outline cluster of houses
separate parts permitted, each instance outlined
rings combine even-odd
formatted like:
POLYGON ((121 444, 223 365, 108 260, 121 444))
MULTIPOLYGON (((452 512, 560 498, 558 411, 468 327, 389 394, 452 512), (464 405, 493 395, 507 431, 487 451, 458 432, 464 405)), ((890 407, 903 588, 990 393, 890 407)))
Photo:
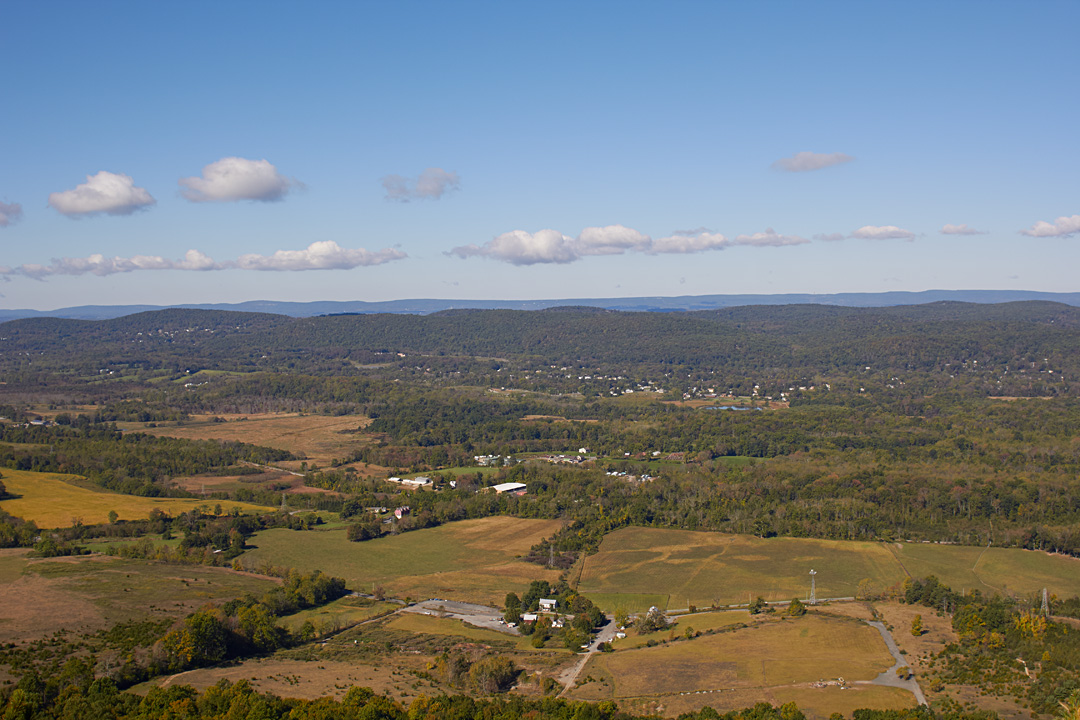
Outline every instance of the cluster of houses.
POLYGON ((557 607, 558 603, 557 599, 540 598, 538 602, 540 606, 536 612, 528 612, 522 614, 521 619, 524 622, 535 622, 543 615, 556 615, 552 618, 551 625, 554 628, 563 628, 563 619, 558 616, 558 612, 557 607))
POLYGON ((473 457, 479 466, 485 467, 511 466, 515 461, 511 456, 491 455, 478 455, 473 457))

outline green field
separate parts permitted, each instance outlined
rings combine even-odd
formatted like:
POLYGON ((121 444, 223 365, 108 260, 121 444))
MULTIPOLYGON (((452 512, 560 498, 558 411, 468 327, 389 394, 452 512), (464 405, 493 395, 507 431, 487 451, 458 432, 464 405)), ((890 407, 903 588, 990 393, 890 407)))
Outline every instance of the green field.
POLYGON ((451 618, 444 618, 413 613, 401 613, 387 624, 387 628, 405 631, 410 633, 459 637, 476 642, 499 645, 510 642, 520 650, 528 652, 539 652, 531 646, 528 637, 513 636, 492 630, 471 626, 460 620, 451 618))
POLYGON ((122 520, 145 519, 151 510, 156 509, 175 515, 200 507, 208 510, 219 504, 225 512, 235 507, 245 513, 267 512, 267 508, 233 501, 211 501, 191 499, 151 498, 120 494, 83 487, 72 482, 87 482, 79 476, 3 469, 3 483, 14 498, 0 501, 0 508, 12 515, 34 522, 41 528, 71 527, 75 518, 85 524, 107 523, 109 511, 115 511, 122 520))
POLYGON ((319 634, 338 630, 399 608, 397 604, 350 596, 346 596, 316 608, 307 609, 282 618, 280 624, 292 631, 298 631, 304 623, 310 621, 319 634))
POLYGON ((255 547, 240 557, 244 567, 256 568, 265 563, 308 571, 319 569, 331 575, 345 578, 351 590, 370 591, 377 585, 393 596, 421 599, 436 597, 501 605, 507 592, 524 590, 532 579, 556 579, 558 574, 539 565, 523 562, 515 557, 527 553, 530 547, 561 527, 561 521, 492 517, 454 523, 358 543, 348 542, 344 529, 300 532, 283 529, 268 530, 256 534, 248 543, 255 547))
POLYGON ((869 579, 879 591, 903 581, 908 573, 917 578, 932 574, 958 591, 975 589, 1014 594, 1029 594, 1046 587, 1061 597, 1080 595, 1080 560, 1017 549, 992 548, 983 555, 983 548, 932 544, 891 544, 791 538, 762 538, 703 532, 627 527, 606 536, 597 554, 586 558, 578 589, 610 612, 620 605, 633 612, 655 605, 668 608, 686 608, 690 603, 700 607, 745 603, 757 595, 773 601, 808 597, 810 588, 809 570, 816 570, 817 598, 856 596, 860 580, 869 579))

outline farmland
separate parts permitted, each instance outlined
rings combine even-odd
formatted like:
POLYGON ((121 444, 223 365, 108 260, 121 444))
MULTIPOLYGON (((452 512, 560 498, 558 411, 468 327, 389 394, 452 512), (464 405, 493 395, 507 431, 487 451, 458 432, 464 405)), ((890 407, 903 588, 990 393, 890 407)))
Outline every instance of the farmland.
POLYGON ((33 639, 60 630, 83 632, 106 628, 119 622, 182 617, 208 602, 226 600, 250 593, 260 594, 277 585, 273 580, 213 567, 177 567, 150 562, 97 556, 36 561, 26 557, 26 551, 5 550, 0 559, 0 641, 9 642, 33 639))
POLYGON ((1031 594, 1045 587, 1062 597, 1080 594, 1080 560, 1018 549, 967 547, 926 543, 869 543, 796 538, 773 538, 645 528, 626 528, 606 536, 598 553, 586 559, 578 588, 607 610, 620 606, 638 612, 652 605, 677 608, 745 603, 757 595, 771 601, 809 596, 809 569, 815 569, 817 597, 854 597, 864 579, 878 592, 902 582, 907 576, 920 577, 932 574, 958 590, 977 588, 985 592, 1031 594))
POLYGON ((156 435, 189 439, 212 439, 241 442, 284 450, 322 466, 328 465, 333 459, 345 457, 357 446, 367 441, 357 432, 371 423, 368 418, 357 416, 328 416, 294 413, 262 413, 245 415, 229 414, 215 416, 219 421, 207 416, 198 416, 181 424, 170 424, 149 428, 142 424, 137 426, 140 431, 156 435))
POLYGON ((346 579, 350 587, 370 590, 380 584, 387 593, 401 597, 424 598, 452 595, 455 600, 500 604, 506 592, 526 586, 534 578, 555 579, 558 573, 516 559, 541 539, 555 532, 562 525, 561 521, 492 517, 448 524, 440 527, 355 543, 347 541, 344 529, 300 532, 278 529, 258 532, 250 542, 254 547, 239 558, 245 567, 256 568, 265 563, 307 570, 317 569, 346 579))
MULTIPOLYGON (((783 703, 791 693, 801 694, 800 706, 806 711, 826 716, 835 709, 835 688, 811 688, 810 683, 842 677, 849 683, 872 680, 894 663, 878 633, 860 621, 813 612, 799 619, 782 618, 759 621, 748 627, 657 645, 594 655, 582 674, 585 679, 570 695, 575 698, 670 705, 683 699, 682 710, 686 710, 686 696, 692 693, 696 709, 707 704, 721 711, 746 706, 747 700, 783 703)), ((867 694, 873 696, 878 707, 911 707, 914 701, 909 693, 878 692, 887 688, 871 688, 867 694)), ((860 700, 863 704, 871 699, 864 696, 860 700)))
POLYGON ((229 500, 215 501, 175 498, 150 498, 108 492, 77 484, 83 479, 71 475, 4 469, 3 482, 13 498, 0 501, 0 508, 11 514, 36 523, 41 528, 69 527, 76 520, 88 524, 107 523, 109 511, 115 511, 121 520, 144 519, 154 509, 174 515, 200 507, 207 508, 219 504, 226 513, 234 508, 242 512, 265 512, 267 508, 229 500))

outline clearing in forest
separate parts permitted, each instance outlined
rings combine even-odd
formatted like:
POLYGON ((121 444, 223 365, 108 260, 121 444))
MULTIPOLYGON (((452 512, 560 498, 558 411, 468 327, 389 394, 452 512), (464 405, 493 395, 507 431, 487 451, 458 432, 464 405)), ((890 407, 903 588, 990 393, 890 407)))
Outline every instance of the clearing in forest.
POLYGON ((225 513, 237 507, 242 513, 266 513, 268 508, 234 501, 202 500, 178 498, 154 498, 120 494, 83 486, 87 481, 79 476, 4 469, 2 480, 12 498, 0 501, 0 508, 12 515, 35 523, 42 528, 70 527, 76 519, 85 524, 107 523, 109 511, 115 511, 121 520, 146 519, 152 509, 158 509, 173 516, 200 507, 208 510, 220 505, 225 513))
POLYGON ((216 421, 210 416, 196 416, 182 424, 160 424, 154 428, 139 428, 140 432, 161 436, 189 439, 235 441, 289 451, 321 466, 329 465, 333 459, 343 459, 367 440, 358 432, 370 424, 371 419, 361 416, 326 416, 291 413, 265 413, 261 414, 235 415, 229 414, 219 416, 224 422, 216 421))
POLYGON ((532 579, 556 580, 559 572, 519 560, 536 543, 557 531, 562 525, 562 520, 537 520, 498 516, 450 523, 439 527, 414 531, 356 543, 348 541, 344 529, 300 531, 273 529, 259 532, 248 543, 254 547, 239 558, 245 567, 256 568, 265 563, 307 571, 319 569, 331 575, 345 578, 350 589, 368 592, 381 585, 389 595, 425 599, 436 597, 501 606, 507 592, 524 590, 532 579))

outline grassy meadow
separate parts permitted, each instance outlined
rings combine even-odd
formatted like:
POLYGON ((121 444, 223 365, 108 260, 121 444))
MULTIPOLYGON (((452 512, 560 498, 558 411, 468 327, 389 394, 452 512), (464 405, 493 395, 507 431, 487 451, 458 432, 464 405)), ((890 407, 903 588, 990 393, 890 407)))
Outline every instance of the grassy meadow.
MULTIPOLYGON (((657 645, 593 655, 580 677, 586 680, 570 694, 575 699, 630 701, 648 698, 668 706, 691 693, 693 698, 685 710, 709 705, 721 711, 796 693, 800 696, 800 707, 825 716, 836 709, 830 689, 808 687, 813 681, 843 677, 847 681, 869 681, 893 665, 893 659, 877 631, 858 620, 825 616, 812 612, 800 619, 772 618, 745 628, 657 645)), ((915 704, 912 695, 902 691, 898 697, 887 699, 885 707, 909 707, 915 704)), ((656 639, 666 639, 667 633, 655 633, 656 639)))
POLYGON ((0 501, 0 508, 12 515, 34 522, 41 528, 55 528, 71 526, 76 518, 85 524, 107 523, 109 511, 114 511, 124 520, 145 519, 151 510, 156 509, 175 515, 198 507, 211 508, 220 504, 224 511, 229 511, 234 507, 245 513, 266 512, 266 508, 241 502, 174 498, 151 498, 120 494, 73 484, 84 480, 78 476, 4 469, 2 480, 8 491, 15 498, 0 501))
POLYGON ((902 582, 908 575, 918 578, 932 574, 958 591, 977 589, 989 593, 1028 595, 1045 587, 1062 598, 1080 594, 1080 560, 1018 549, 969 547, 926 543, 893 544, 794 538, 763 538, 704 532, 627 527, 605 536, 598 553, 585 559, 578 588, 608 612, 621 606, 634 613, 654 605, 668 609, 744 603, 759 595, 771 601, 808 598, 810 587, 809 569, 816 570, 817 598, 856 596, 861 581, 868 578, 878 591, 902 582))
POLYGON ((104 628, 120 622, 183 617, 209 602, 220 602, 249 594, 259 595, 276 586, 275 580, 219 568, 200 566, 174 566, 139 560, 128 560, 97 555, 39 560, 29 558, 27 550, 4 550, 0 560, 0 643, 44 637, 58 630, 91 631, 104 628))
POLYGON ((343 529, 298 532, 284 529, 273 529, 257 533, 248 543, 254 547, 239 558, 245 567, 255 568, 264 563, 295 568, 306 571, 319 569, 331 575, 345 578, 351 590, 371 591, 374 586, 382 586, 389 595, 422 599, 434 597, 501 605, 507 592, 524 590, 532 579, 557 579, 558 572, 515 559, 528 552, 531 546, 558 530, 562 523, 558 520, 532 520, 500 516, 452 523, 438 527, 356 543, 349 542, 343 529))
POLYGON ((159 424, 151 429, 140 423, 131 428, 154 435, 190 439, 236 441, 288 451, 323 466, 328 465, 333 459, 346 457, 360 444, 367 441, 356 432, 371 423, 369 418, 358 416, 327 416, 292 413, 263 413, 265 414, 223 415, 225 422, 216 422, 209 416, 196 416, 182 424, 159 424))

